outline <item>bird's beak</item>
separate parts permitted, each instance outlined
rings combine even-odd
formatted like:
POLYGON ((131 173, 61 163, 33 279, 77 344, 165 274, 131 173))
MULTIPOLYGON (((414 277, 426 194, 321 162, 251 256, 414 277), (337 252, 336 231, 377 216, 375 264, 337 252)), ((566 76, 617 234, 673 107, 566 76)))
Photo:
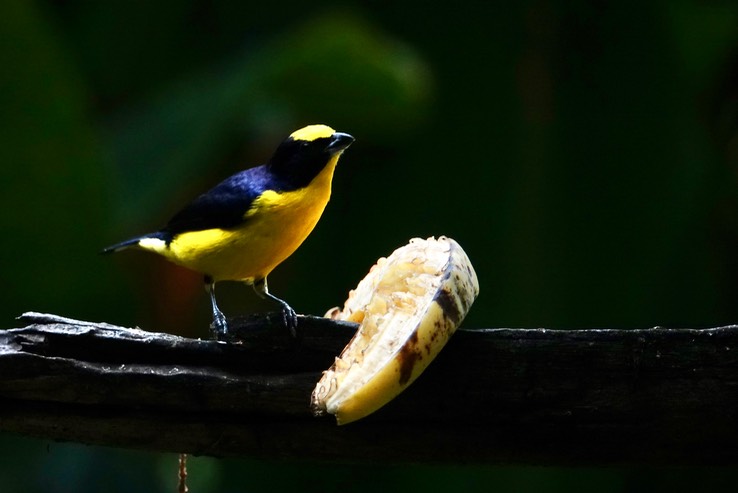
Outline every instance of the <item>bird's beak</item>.
POLYGON ((331 154, 335 154, 339 153, 343 151, 347 148, 353 143, 355 139, 351 135, 344 133, 336 132, 331 136, 331 140, 325 150, 331 154))

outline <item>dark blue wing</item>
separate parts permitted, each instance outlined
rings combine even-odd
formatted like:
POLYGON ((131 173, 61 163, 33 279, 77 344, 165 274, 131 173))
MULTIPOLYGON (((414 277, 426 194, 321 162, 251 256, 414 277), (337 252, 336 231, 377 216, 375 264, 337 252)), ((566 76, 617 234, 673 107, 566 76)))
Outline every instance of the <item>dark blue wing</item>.
POLYGON ((227 229, 236 227, 244 222, 243 216, 250 208, 254 200, 266 190, 279 189, 279 185, 275 181, 266 166, 258 166, 238 173, 228 178, 207 192, 201 195, 175 215, 171 219, 162 231, 172 237, 183 232, 198 231, 216 228, 227 229))

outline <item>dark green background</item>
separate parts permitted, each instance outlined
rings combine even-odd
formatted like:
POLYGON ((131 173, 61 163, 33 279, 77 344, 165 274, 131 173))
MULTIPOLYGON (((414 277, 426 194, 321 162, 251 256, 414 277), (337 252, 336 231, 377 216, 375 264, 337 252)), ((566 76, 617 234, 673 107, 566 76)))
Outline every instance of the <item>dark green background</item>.
MULTIPOLYGON (((478 272, 482 291, 465 326, 582 327, 709 326, 738 322, 738 173, 738 3, 725 1, 451 3, 355 2, 238 2, 194 0, 171 2, 3 1, 0 5, 0 266, 2 327, 16 326, 13 316, 31 310, 206 337, 209 309, 199 278, 146 254, 96 255, 103 246, 158 227, 187 200, 236 170, 265 161, 280 140, 304 124, 321 122, 357 137, 337 169, 332 201, 311 238, 269 278, 271 290, 303 313, 319 314, 341 302, 374 261, 415 236, 449 235, 465 248, 478 272)), ((236 491, 451 491, 638 491, 728 488, 736 483, 733 470, 619 469, 594 470, 511 467, 379 467, 202 459, 191 460, 193 493, 236 491)), ((177 457, 46 442, 0 435, 0 492, 174 491, 177 457)), ((230 315, 263 308, 247 287, 222 285, 222 308, 230 315)))

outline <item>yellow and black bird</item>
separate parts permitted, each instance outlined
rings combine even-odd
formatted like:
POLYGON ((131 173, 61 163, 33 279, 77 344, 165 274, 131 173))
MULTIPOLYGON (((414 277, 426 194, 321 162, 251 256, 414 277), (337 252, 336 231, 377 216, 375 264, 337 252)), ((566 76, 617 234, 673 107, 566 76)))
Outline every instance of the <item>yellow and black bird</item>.
POLYGON ((339 156, 355 141, 351 135, 335 131, 326 125, 310 125, 296 131, 281 143, 267 164, 242 171, 228 178, 197 198, 179 212, 159 231, 130 239, 104 249, 103 254, 133 247, 154 252, 173 262, 203 274, 206 288, 212 304, 213 320, 211 327, 217 337, 224 336, 228 331, 226 319, 216 304, 214 284, 219 281, 241 281, 251 284, 258 295, 279 304, 284 322, 294 336, 297 319, 295 311, 284 301, 269 293, 267 285, 267 275, 295 251, 315 227, 329 200, 333 175, 339 156))

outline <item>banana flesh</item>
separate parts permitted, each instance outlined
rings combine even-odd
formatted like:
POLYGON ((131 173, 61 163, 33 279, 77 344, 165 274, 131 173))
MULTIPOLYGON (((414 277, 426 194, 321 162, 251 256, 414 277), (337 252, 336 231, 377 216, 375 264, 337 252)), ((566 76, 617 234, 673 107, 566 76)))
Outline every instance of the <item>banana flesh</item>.
POLYGON ((339 425, 352 422, 368 415, 380 408, 408 387, 425 369, 440 351, 464 318, 479 292, 477 276, 466 254, 457 242, 448 237, 424 239, 415 238, 386 258, 380 258, 367 275, 351 293, 342 310, 335 309, 328 314, 333 318, 361 323, 358 331, 329 370, 325 371, 312 393, 311 407, 314 415, 334 414, 339 425))

